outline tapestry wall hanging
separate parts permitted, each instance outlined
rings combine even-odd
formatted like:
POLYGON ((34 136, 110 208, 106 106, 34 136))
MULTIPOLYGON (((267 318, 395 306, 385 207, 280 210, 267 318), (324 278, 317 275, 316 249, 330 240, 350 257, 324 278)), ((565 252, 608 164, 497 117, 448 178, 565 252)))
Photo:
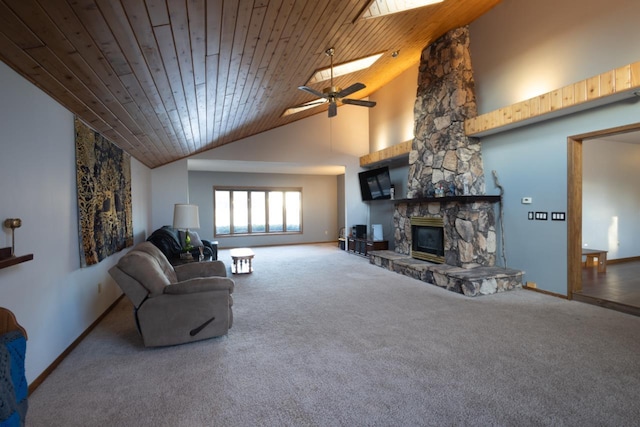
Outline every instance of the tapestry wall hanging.
POLYGON ((77 180, 78 212, 81 267, 96 264, 110 255, 132 245, 133 240, 131 189, 131 160, 129 155, 106 139, 105 137, 91 129, 77 118, 75 118, 75 133, 77 180))

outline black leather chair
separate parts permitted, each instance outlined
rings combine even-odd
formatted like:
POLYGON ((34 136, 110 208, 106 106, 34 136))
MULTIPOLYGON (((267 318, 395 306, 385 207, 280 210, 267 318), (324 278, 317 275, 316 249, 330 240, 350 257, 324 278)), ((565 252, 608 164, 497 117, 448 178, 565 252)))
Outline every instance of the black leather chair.
POLYGON ((213 242, 199 238, 198 233, 191 231, 189 232, 191 239, 191 245, 194 247, 188 251, 184 247, 184 233, 170 226, 163 226, 152 233, 147 240, 159 248, 170 262, 180 258, 181 254, 189 251, 196 259, 200 253, 199 247, 201 242, 205 259, 217 260, 217 242, 213 242))

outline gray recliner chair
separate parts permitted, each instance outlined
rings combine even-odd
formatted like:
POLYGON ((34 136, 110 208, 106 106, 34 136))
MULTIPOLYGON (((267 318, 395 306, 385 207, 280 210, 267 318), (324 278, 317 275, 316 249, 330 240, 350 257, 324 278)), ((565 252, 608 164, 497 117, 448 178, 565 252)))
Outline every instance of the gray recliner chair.
POLYGON ((173 267, 162 252, 150 242, 144 242, 135 246, 108 271, 134 305, 134 316, 145 346, 163 346, 179 344, 225 335, 232 326, 233 318, 232 312, 234 281, 226 277, 226 267, 222 261, 195 262, 173 267))

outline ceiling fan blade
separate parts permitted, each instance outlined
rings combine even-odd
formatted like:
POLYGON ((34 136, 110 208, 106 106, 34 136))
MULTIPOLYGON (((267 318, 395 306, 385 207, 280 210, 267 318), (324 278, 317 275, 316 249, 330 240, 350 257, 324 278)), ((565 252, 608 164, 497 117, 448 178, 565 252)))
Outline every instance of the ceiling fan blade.
POLYGON ((356 83, 340 91, 336 96, 339 98, 345 97, 353 93, 363 89, 366 87, 363 83, 356 83))
POLYGON ((347 104, 361 106, 372 108, 376 105, 376 102, 364 100, 344 99, 340 101, 345 104, 347 104))
POLYGON ((337 115, 337 103, 335 102, 330 102, 328 110, 328 117, 333 117, 337 115))
POLYGON ((307 86, 299 86, 298 89, 304 91, 313 95, 317 97, 323 98, 327 96, 325 94, 307 86))

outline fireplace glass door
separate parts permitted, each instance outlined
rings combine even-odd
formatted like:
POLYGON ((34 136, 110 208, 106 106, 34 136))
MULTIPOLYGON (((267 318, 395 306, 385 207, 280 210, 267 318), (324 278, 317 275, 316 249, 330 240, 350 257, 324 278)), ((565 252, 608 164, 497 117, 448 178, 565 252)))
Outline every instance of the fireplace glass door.
POLYGON ((444 263, 444 228, 442 218, 416 217, 411 217, 412 240, 411 249, 411 256, 414 258, 440 263, 444 263))
POLYGON ((444 256, 443 237, 443 229, 435 227, 413 226, 414 228, 413 232, 415 245, 414 246, 414 250, 422 252, 425 252, 441 256, 444 256))

